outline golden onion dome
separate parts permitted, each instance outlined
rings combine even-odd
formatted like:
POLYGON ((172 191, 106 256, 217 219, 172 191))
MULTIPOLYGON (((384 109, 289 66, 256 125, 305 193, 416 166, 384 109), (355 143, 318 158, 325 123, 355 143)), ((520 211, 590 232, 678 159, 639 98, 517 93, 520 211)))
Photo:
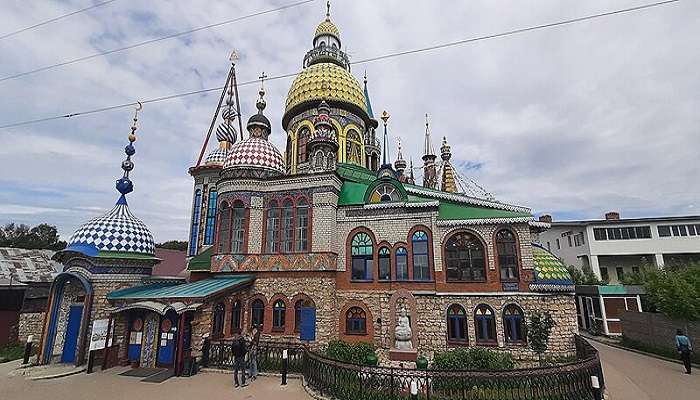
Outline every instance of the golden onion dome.
MULTIPOLYGON (((316 107, 323 99, 330 103, 337 102, 351 105, 367 114, 366 104, 363 91, 359 83, 350 72, 338 65, 331 63, 317 63, 309 66, 300 72, 295 79, 288 93, 285 110, 285 114, 289 113, 293 108, 307 102, 316 107)), ((287 119, 286 114, 283 120, 287 119)))
POLYGON ((326 19, 319 24, 315 32, 314 38, 323 35, 330 35, 334 36, 340 40, 340 35, 339 30, 335 24, 328 19, 326 19))

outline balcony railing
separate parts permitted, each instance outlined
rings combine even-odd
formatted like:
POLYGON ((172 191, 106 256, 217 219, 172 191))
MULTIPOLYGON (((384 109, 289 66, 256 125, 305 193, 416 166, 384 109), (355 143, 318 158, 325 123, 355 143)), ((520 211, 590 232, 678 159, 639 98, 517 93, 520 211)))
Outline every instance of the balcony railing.
POLYGON ((347 54, 335 47, 329 46, 322 46, 314 48, 307 52, 304 58, 303 63, 304 68, 308 67, 312 62, 321 61, 339 62, 343 68, 348 69, 350 64, 347 54))

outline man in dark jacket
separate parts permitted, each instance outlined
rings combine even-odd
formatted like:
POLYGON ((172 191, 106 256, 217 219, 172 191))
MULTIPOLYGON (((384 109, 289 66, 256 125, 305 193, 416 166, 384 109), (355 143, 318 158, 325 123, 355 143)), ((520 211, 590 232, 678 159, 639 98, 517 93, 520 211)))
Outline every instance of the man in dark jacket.
POLYGON ((675 338, 677 349, 684 364, 686 370, 686 374, 691 374, 691 361, 692 345, 689 338, 685 335, 681 329, 677 329, 677 334, 675 338))
POLYGON ((245 363, 245 358, 247 351, 246 344, 243 336, 238 336, 234 341, 232 347, 232 351, 234 358, 234 383, 235 387, 239 387, 239 381, 238 376, 239 370, 241 375, 241 382, 242 386, 247 386, 246 382, 245 363))

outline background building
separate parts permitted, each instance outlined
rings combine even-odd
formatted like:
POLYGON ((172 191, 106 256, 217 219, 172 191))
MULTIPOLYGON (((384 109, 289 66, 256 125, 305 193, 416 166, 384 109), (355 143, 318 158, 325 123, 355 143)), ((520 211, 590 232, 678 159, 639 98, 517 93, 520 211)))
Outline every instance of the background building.
POLYGON ((621 218, 618 212, 608 212, 603 220, 552 221, 550 216, 542 216, 539 220, 551 222, 551 229, 540 234, 540 242, 566 264, 578 267, 589 266, 600 279, 613 283, 619 283, 625 275, 637 271, 640 266, 644 264, 662 267, 667 264, 694 261, 700 261, 700 216, 657 217, 645 218, 621 218))

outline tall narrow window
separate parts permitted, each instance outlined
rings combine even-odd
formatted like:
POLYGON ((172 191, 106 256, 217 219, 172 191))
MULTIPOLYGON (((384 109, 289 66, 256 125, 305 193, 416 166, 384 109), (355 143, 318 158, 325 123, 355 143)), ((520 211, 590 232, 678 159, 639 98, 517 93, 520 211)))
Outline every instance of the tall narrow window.
POLYGON ((396 280, 402 281, 404 280, 408 280, 408 259, 407 255, 408 255, 406 248, 400 246, 396 251, 395 255, 396 267, 396 280))
POLYGON ((291 200, 288 199, 284 201, 281 212, 282 217, 281 242, 280 241, 281 248, 281 252, 286 254, 291 253, 293 248, 294 220, 294 213, 293 204, 291 200))
POLYGON ((232 212, 232 227, 231 248, 231 252, 235 254, 243 253, 244 249, 245 235, 245 211, 244 204, 238 200, 234 202, 232 212))
POLYGON ((352 280, 372 280, 373 254, 373 243, 369 235, 364 232, 359 232, 353 238, 351 244, 352 266, 352 280))
POLYGON ((191 230, 190 244, 189 255, 193 256, 197 254, 198 243, 199 224, 200 219, 201 207, 202 194, 200 189, 195 190, 195 196, 194 200, 192 217, 191 230))
POLYGON ((467 330, 466 313, 463 307, 454 303, 448 308, 447 315, 448 337, 448 342, 464 342, 468 341, 467 330))
POLYGON ((351 335, 365 335, 367 332, 366 324, 367 324, 365 311, 359 307, 352 307, 347 311, 346 316, 346 334, 351 335))
POLYGON ((412 236, 411 240, 412 244, 413 268, 413 280, 430 280, 430 268, 428 250, 428 237, 426 233, 422 231, 417 231, 412 236))
POLYGON ((462 232, 453 235, 446 242, 445 249, 447 272, 447 281, 485 281, 485 252, 483 244, 477 237, 470 233, 462 232))
POLYGON ((231 208, 227 202, 223 202, 220 209, 219 213, 220 213, 219 217, 218 248, 217 253, 221 254, 228 252, 229 239, 231 224, 231 208))
POLYGON ((474 316, 477 343, 488 344, 496 343, 496 330, 494 312, 489 306, 482 304, 475 309, 474 316))
POLYGON ((283 331, 285 326, 286 307, 283 300, 276 300, 273 305, 273 330, 278 331, 283 331))
POLYGON ((217 192, 215 188, 211 188, 209 192, 207 207, 206 225, 205 228, 204 245, 210 245, 214 242, 215 226, 217 207, 217 192))
POLYGON ((523 312, 519 307, 511 303, 504 308, 503 319, 505 339, 507 343, 523 343, 525 340, 525 336, 523 320, 523 312))
POLYGON ((266 253, 277 253, 279 250, 280 210, 276 201, 269 201, 267 212, 266 235, 266 253))
POLYGON ((241 323, 242 309, 240 300, 236 300, 232 305, 231 316, 231 333, 241 333, 241 323))
POLYGON ((291 136, 288 136, 287 141, 285 153, 285 159, 287 167, 291 167, 293 161, 292 154, 292 140, 291 136))
POLYGON ((518 268, 518 261, 515 237, 511 231, 506 229, 502 229, 496 235, 496 247, 500 271, 501 280, 514 281, 519 279, 518 268))
POLYGON ((390 262, 391 258, 389 249, 386 247, 381 247, 378 252, 378 256, 379 280, 383 280, 386 281, 391 279, 391 269, 390 262))
POLYGON ((309 137, 309 132, 308 128, 302 128, 298 135, 297 142, 297 151, 298 157, 297 162, 298 164, 303 163, 307 161, 307 145, 309 137))
POLYGON ((213 327, 212 336, 217 337, 221 337, 223 334, 225 310, 225 307, 223 303, 217 303, 214 309, 213 322, 213 327))
POLYGON ((257 299, 252 302, 251 309, 251 326, 261 329, 263 325, 264 321, 264 304, 261 299, 257 299))
POLYGON ((297 201, 296 208, 296 221, 295 226, 296 226, 295 249, 298 252, 305 252, 309 251, 308 240, 309 216, 309 206, 305 199, 302 198, 297 201))

